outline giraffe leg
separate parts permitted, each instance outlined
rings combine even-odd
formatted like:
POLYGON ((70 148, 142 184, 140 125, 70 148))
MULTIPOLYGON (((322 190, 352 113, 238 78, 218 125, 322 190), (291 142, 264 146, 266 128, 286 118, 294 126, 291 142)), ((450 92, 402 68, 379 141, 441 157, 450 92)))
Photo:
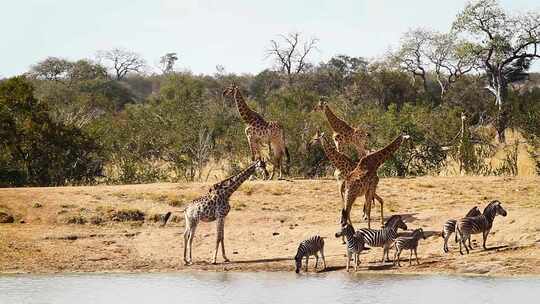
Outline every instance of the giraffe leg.
POLYGON ((365 221, 367 218, 368 224, 368 228, 370 228, 370 221, 371 219, 370 214, 372 205, 374 201, 373 194, 371 191, 371 189, 370 189, 366 192, 365 197, 365 201, 363 209, 363 217, 365 221))
POLYGON ((216 244, 215 251, 213 258, 213 262, 211 263, 216 264, 217 262, 217 254, 220 243, 222 244, 222 251, 223 257, 226 262, 228 262, 228 260, 225 255, 225 251, 223 243, 224 233, 224 218, 219 218, 218 217, 216 226, 217 230, 216 244))
POLYGON ((224 217, 221 223, 222 227, 221 228, 222 233, 221 234, 221 242, 222 256, 225 262, 229 262, 230 261, 227 257, 225 252, 224 239, 224 229, 225 219, 224 217))
POLYGON ((384 216, 383 212, 384 202, 383 200, 378 194, 374 193, 374 198, 379 202, 381 210, 380 209, 381 215, 381 227, 384 227, 384 216))
POLYGON ((186 219, 186 230, 184 234, 184 238, 185 242, 184 247, 184 259, 185 265, 191 265, 192 263, 192 246, 193 238, 194 238, 197 225, 197 222, 194 221, 189 219, 186 219), (189 246, 189 250, 188 252, 187 249, 189 246), (186 257, 188 253, 189 257, 186 257))

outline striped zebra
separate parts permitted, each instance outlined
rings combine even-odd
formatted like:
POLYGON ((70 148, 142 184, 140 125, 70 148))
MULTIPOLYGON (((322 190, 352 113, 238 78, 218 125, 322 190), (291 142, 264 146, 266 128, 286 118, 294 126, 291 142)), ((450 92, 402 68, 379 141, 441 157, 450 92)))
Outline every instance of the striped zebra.
POLYGON ((295 272, 298 273, 300 272, 303 256, 306 258, 306 262, 305 271, 308 272, 308 264, 309 256, 316 256, 315 270, 318 265, 318 252, 320 252, 322 258, 324 270, 326 267, 324 252, 324 241, 322 237, 315 235, 301 242, 299 245, 296 256, 294 257, 295 261, 295 265, 296 267, 295 272))
POLYGON ((364 238, 362 234, 356 234, 353 226, 347 220, 347 214, 345 210, 342 210, 342 223, 341 230, 335 234, 336 238, 342 237, 346 237, 347 251, 347 260, 346 269, 348 273, 350 266, 350 260, 354 254, 354 270, 356 271, 358 266, 360 262, 359 255, 362 251, 366 249, 364 245, 365 245, 364 238))
MULTIPOLYGON (((449 252, 448 245, 448 241, 452 233, 454 233, 457 220, 453 219, 448 219, 450 220, 446 221, 443 227, 441 235, 444 240, 443 249, 445 253, 449 252)), ((472 217, 476 216, 481 215, 480 209, 476 206, 469 210, 469 212, 464 216, 467 217, 472 217)), ((469 242, 469 246, 471 247, 471 245, 469 242)))
POLYGON ((462 249, 462 245, 464 246, 468 255, 469 249, 464 241, 469 240, 470 245, 470 238, 472 234, 477 234, 482 233, 483 239, 483 249, 487 251, 486 244, 487 237, 492 227, 494 219, 496 215, 501 215, 504 217, 508 214, 503 208, 500 201, 494 200, 487 205, 481 215, 473 217, 466 217, 457 221, 455 239, 457 243, 459 238, 460 254, 463 254, 462 249))
POLYGON ((412 265, 412 254, 414 250, 417 265, 419 265, 419 259, 418 261, 417 251, 418 243, 420 238, 426 239, 422 228, 417 228, 419 229, 414 230, 410 236, 398 237, 394 242, 395 253, 394 256, 394 260, 393 262, 395 266, 396 262, 399 268, 400 266, 400 255, 402 250, 406 249, 410 250, 409 265, 412 265))
POLYGON ((389 258, 389 249, 392 243, 397 237, 397 229, 399 228, 405 230, 407 229, 407 225, 403 221, 401 215, 392 215, 387 221, 384 225, 384 229, 377 229, 363 228, 358 230, 355 234, 362 234, 364 237, 365 243, 371 247, 383 247, 383 254, 382 261, 384 264, 385 258, 384 260, 385 254, 388 262, 389 258))

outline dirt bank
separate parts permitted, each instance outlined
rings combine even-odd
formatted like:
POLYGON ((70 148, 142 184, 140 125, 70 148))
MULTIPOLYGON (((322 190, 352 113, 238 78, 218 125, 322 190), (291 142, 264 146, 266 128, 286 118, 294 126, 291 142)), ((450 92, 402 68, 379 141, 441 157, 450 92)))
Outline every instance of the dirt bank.
MULTIPOLYGON (((231 263, 211 265, 210 261, 215 243, 215 223, 199 225, 194 243, 194 265, 187 267, 182 265, 183 245, 183 219, 181 211, 186 203, 207 189, 208 185, 203 183, 78 187, 0 189, 0 211, 13 215, 16 223, 0 225, 0 272, 7 273, 31 272, 174 271, 184 271, 192 269, 216 271, 289 271, 293 269, 292 257, 299 241, 313 234, 326 236, 326 253, 329 270, 342 271, 345 261, 343 244, 333 237, 338 228, 338 217, 341 204, 335 181, 307 180, 290 182, 246 182, 231 199, 232 208, 225 226, 225 244, 231 263), (164 227, 159 226, 159 215, 171 210, 176 218, 164 227)), ((420 244, 419 253, 422 265, 409 267, 406 260, 398 270, 389 264, 374 263, 382 254, 382 249, 375 248, 362 255, 361 270, 376 273, 443 273, 497 275, 540 275, 540 177, 505 178, 501 177, 424 177, 411 179, 381 179, 378 193, 386 200, 385 214, 403 214, 410 229, 422 227, 432 236, 420 244), (490 199, 500 199, 508 212, 507 218, 497 217, 488 241, 489 251, 483 251, 477 248, 468 256, 460 256, 452 237, 450 254, 443 254, 440 229, 446 219, 459 217, 475 204, 483 208, 490 199)), ((363 200, 359 199, 352 210, 356 229, 367 225, 360 219, 363 200)), ((374 222, 378 222, 378 210, 373 210, 374 222)), ((480 237, 476 236, 476 245, 480 245, 480 237)))

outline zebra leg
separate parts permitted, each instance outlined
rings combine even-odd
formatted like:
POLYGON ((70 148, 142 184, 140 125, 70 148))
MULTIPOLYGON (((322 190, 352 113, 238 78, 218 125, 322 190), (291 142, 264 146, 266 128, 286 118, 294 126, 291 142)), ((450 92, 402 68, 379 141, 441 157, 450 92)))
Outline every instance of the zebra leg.
POLYGON ((354 269, 356 273, 357 270, 359 257, 358 253, 355 253, 354 256, 354 260, 355 264, 354 269))
POLYGON ((349 272, 350 264, 351 256, 351 252, 348 251, 347 254, 347 260, 346 267, 346 271, 349 272))
MULTIPOLYGON (((401 250, 396 250, 397 260, 397 264, 399 268, 400 266, 400 258, 401 250)), ((394 262, 395 264, 395 261, 394 262)))
POLYGON ((451 234, 445 234, 444 236, 444 240, 443 251, 446 253, 450 252, 449 251, 448 246, 448 242, 450 235, 451 234))
POLYGON ((487 237, 488 237, 490 231, 488 230, 486 231, 484 231, 483 234, 483 248, 484 250, 488 250, 486 246, 487 237))
POLYGON ((415 248, 414 251, 417 264, 418 266, 419 264, 419 262, 417 254, 417 248, 415 248))
POLYGON ((469 238, 470 238, 470 234, 469 236, 468 234, 467 238, 464 238, 465 237, 461 237, 461 241, 466 250, 467 254, 471 253, 470 252, 466 244, 466 241, 468 237, 469 238))
POLYGON ((326 269, 326 264, 324 254, 324 249, 321 248, 320 253, 321 253, 321 257, 323 262, 323 270, 326 269))
POLYGON ((473 236, 469 236, 468 241, 468 246, 470 250, 473 250, 473 248, 471 244, 471 237, 473 236))
POLYGON ((411 267, 412 263, 412 259, 413 249, 411 249, 410 252, 409 264, 411 267))
POLYGON ((455 240, 458 244, 459 242, 459 250, 461 255, 463 255, 461 240, 462 236, 461 231, 460 232, 456 226, 455 236, 455 240), (458 241, 458 235, 460 239, 458 241))
POLYGON ((308 267, 309 259, 309 255, 306 255, 306 260, 305 271, 308 272, 308 267))
POLYGON ((318 253, 315 253, 316 262, 315 265, 315 269, 317 269, 318 263, 318 258, 319 260, 318 253))

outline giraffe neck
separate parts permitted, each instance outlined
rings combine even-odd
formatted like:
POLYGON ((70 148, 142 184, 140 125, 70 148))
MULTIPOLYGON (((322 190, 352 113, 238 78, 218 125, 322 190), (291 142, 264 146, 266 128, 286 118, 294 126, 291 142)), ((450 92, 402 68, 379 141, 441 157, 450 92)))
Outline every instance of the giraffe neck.
POLYGON ((246 124, 253 125, 258 121, 259 115, 248 106, 239 90, 234 91, 234 98, 237 108, 242 119, 246 124))
POLYGON ((376 170, 378 168, 388 159, 392 156, 401 145, 403 141, 403 137, 404 136, 400 135, 385 147, 365 157, 369 157, 371 161, 369 165, 371 168, 376 170))
POLYGON ((254 163, 241 172, 235 175, 230 177, 226 180, 228 182, 223 184, 222 190, 224 190, 226 196, 229 197, 239 188, 241 184, 251 176, 255 171, 256 167, 256 163, 254 163))
POLYGON ((328 105, 324 105, 324 112, 327 119, 333 131, 337 133, 345 134, 353 131, 352 127, 351 127, 344 121, 336 116, 332 111, 328 105))
POLYGON ((342 174, 346 175, 350 173, 356 167, 352 160, 345 155, 337 151, 334 145, 331 144, 324 135, 322 135, 320 141, 323 148, 325 154, 330 161, 333 165, 335 167, 340 170, 342 174))

